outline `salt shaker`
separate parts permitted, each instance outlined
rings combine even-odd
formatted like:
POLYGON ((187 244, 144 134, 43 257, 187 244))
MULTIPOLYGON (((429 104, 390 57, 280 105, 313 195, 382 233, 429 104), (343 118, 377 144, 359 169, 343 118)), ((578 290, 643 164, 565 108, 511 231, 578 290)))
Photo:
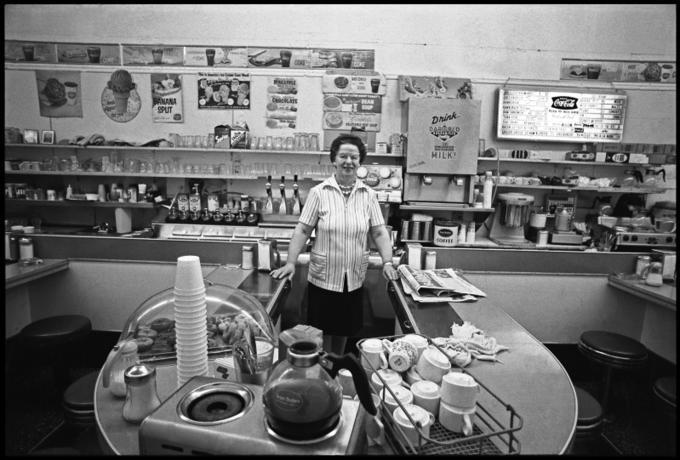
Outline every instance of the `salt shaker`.
POLYGON ((123 418, 130 423, 139 424, 152 412, 160 406, 161 402, 157 394, 156 379, 156 369, 142 364, 137 364, 130 367, 125 371, 124 378, 127 388, 126 400, 123 409, 123 418))

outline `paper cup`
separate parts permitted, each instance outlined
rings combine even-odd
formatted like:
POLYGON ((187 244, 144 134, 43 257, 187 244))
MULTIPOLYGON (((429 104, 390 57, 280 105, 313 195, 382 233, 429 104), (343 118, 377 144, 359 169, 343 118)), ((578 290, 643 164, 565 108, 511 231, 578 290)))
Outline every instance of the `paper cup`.
POLYGON ((199 257, 197 256, 180 256, 177 260, 175 283, 174 285, 176 289, 185 290, 195 290, 199 288, 205 288, 199 257))

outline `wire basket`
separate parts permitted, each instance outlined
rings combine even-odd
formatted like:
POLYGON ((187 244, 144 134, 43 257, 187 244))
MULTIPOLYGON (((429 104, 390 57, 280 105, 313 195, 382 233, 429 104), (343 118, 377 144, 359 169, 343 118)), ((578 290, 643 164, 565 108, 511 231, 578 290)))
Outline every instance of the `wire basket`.
MULTIPOLYGON (((477 398, 472 434, 468 436, 450 431, 439 423, 438 414, 434 414, 435 422, 430 428, 429 435, 425 434, 420 424, 414 420, 389 386, 367 358, 361 346, 365 339, 361 339, 356 345, 363 359, 362 364, 370 371, 376 374, 386 391, 380 391, 370 378, 369 383, 375 393, 381 395, 381 403, 378 409, 385 427, 385 438, 395 452, 399 454, 432 455, 519 455, 521 447, 515 433, 523 427, 523 420, 513 407, 503 401, 471 373, 457 366, 451 360, 451 366, 473 377, 478 384, 481 392, 486 392, 491 398, 477 398), (388 391, 398 406, 402 409, 411 424, 417 428, 417 442, 413 443, 395 420, 385 404, 385 396, 388 391), (499 414, 504 414, 507 418, 504 425, 499 419, 499 414), (485 399, 484 405, 478 400, 485 399)), ((376 337, 376 339, 393 341, 405 336, 403 335, 376 337)), ((428 345, 434 347, 447 356, 444 350, 433 342, 429 337, 420 335, 428 340, 428 345)))

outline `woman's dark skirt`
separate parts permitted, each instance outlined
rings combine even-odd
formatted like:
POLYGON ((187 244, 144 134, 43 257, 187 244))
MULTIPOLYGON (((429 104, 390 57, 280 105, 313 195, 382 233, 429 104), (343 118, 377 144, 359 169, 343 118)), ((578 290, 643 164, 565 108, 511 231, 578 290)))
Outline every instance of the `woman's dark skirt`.
POLYGON ((308 324, 322 330, 325 335, 345 336, 349 337, 357 334, 363 328, 363 287, 347 293, 347 284, 345 279, 343 292, 330 291, 308 283, 307 307, 308 317, 308 324))

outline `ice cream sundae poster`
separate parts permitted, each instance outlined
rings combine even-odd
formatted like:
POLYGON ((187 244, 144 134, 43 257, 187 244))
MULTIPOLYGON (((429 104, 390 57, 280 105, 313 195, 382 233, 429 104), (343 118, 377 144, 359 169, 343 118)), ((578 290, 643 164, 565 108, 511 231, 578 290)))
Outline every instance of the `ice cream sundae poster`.
POLYGON ((181 75, 177 74, 162 73, 162 74, 150 74, 152 93, 152 120, 156 123, 180 123, 184 121, 183 115, 182 92, 182 86, 181 75))
POLYGON ((288 77, 270 77, 268 82, 267 93, 266 116, 266 126, 273 129, 296 128, 297 123, 298 103, 298 83, 296 78, 288 77))
POLYGON ((73 117, 82 118, 82 105, 81 76, 79 71, 54 71, 36 70, 35 72, 37 85, 40 115, 44 117, 52 117, 56 118, 69 117, 73 117))
POLYGON ((250 109, 251 77, 249 73, 209 73, 199 72, 197 84, 198 96, 198 110, 205 110, 250 109))
POLYGON ((102 92, 101 100, 101 104, 105 114, 114 121, 119 122, 127 122, 136 117, 141 108, 141 100, 137 90, 137 86, 128 70, 120 69, 113 72, 110 76, 102 92))

